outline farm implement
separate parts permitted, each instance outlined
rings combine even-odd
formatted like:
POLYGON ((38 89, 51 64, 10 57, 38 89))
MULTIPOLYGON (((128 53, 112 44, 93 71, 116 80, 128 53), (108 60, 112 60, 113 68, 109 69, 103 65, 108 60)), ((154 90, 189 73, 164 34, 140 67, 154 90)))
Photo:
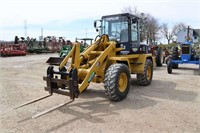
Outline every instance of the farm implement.
POLYGON ((26 55, 26 44, 1 44, 0 49, 0 55, 5 57, 6 56, 22 56, 26 55))

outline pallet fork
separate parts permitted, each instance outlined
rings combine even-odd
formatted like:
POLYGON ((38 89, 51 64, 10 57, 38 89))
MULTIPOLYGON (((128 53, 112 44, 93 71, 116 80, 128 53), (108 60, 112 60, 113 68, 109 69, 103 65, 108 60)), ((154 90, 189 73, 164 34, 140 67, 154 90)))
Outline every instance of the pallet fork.
POLYGON ((49 113, 59 108, 69 104, 72 103, 77 95, 76 91, 73 91, 78 89, 77 82, 77 71, 72 71, 71 74, 72 76, 70 80, 68 81, 64 79, 59 79, 53 78, 54 74, 61 74, 61 76, 66 75, 64 76, 69 75, 69 74, 62 72, 57 72, 53 71, 53 66, 49 66, 49 68, 47 70, 47 77, 43 77, 43 80, 45 80, 47 84, 47 87, 45 87, 46 92, 47 91, 49 91, 49 95, 38 98, 35 99, 30 101, 17 106, 13 109, 19 109, 17 108, 23 107, 30 104, 34 103, 49 97, 53 95, 53 93, 56 93, 64 95, 70 96, 70 101, 66 103, 63 103, 48 109, 33 116, 32 117, 32 118, 36 118, 48 113, 49 113), (54 87, 58 85, 58 84, 64 87, 63 85, 69 85, 70 90, 68 92, 64 90, 55 89, 54 87))
POLYGON ((61 71, 62 72, 57 72, 52 69, 54 68, 53 66, 49 66, 47 70, 47 76, 42 78, 45 80, 47 85, 45 88, 46 91, 49 91, 49 95, 34 99, 30 101, 17 106, 13 109, 19 109, 17 108, 23 107, 30 104, 34 103, 49 97, 53 95, 53 93, 56 93, 69 96, 71 100, 69 102, 63 103, 48 109, 33 116, 32 117, 32 118, 36 118, 48 113, 49 113, 59 108, 69 104, 73 102, 76 96, 77 98, 78 96, 78 86, 77 82, 78 78, 77 77, 77 73, 76 69, 74 69, 68 73, 61 71), (54 78, 54 74, 60 74, 62 78, 70 75, 71 76, 69 80, 68 81, 65 79, 60 79, 54 78), (68 87, 69 91, 62 89, 63 90, 55 88, 56 87, 58 87, 59 85, 63 88, 67 86, 68 84, 68 87))
MULTIPOLYGON (((60 104, 56 106, 50 108, 46 110, 36 114, 31 117, 32 119, 33 117, 33 119, 41 116, 51 112, 57 109, 69 104, 73 102, 75 100, 73 99, 68 102, 60 104)), ((32 100, 22 104, 15 107, 14 109, 17 109, 25 106, 36 102, 42 100, 51 96, 53 95, 48 95, 46 96, 45 96, 32 100)))

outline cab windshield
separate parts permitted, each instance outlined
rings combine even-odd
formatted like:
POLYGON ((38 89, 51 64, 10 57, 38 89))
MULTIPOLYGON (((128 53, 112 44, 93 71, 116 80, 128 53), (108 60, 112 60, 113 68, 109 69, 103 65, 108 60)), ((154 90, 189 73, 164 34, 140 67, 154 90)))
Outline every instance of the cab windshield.
POLYGON ((106 34, 108 35, 110 39, 112 39, 122 42, 128 42, 128 18, 125 16, 112 16, 110 17, 111 16, 102 18, 102 29, 101 34, 106 34))

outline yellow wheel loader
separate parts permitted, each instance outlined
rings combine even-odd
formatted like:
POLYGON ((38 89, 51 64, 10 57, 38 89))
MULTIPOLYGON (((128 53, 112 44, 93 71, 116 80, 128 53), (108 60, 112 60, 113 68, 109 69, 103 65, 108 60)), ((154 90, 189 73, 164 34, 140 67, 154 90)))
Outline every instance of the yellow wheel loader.
POLYGON ((50 94, 57 93, 70 96, 71 99, 78 98, 79 95, 89 86, 90 82, 100 83, 104 83, 105 90, 105 94, 112 100, 117 101, 123 100, 127 95, 129 91, 130 85, 130 74, 137 74, 137 80, 140 85, 150 85, 152 80, 153 74, 153 68, 155 60, 149 50, 148 46, 144 45, 140 45, 139 18, 136 16, 127 13, 125 14, 119 14, 115 15, 103 16, 100 21, 100 25, 101 26, 97 27, 97 21, 95 21, 94 25, 98 31, 100 27, 100 34, 98 39, 80 54, 80 43, 76 41, 73 48, 70 52, 61 62, 58 71, 54 70, 54 66, 49 66, 47 70, 47 76, 43 78, 48 86, 44 89, 50 93, 50 94), (71 56, 70 66, 66 67, 67 62, 71 56))
MULTIPOLYGON (((94 25, 97 30, 99 30, 100 34, 95 40, 97 40, 89 46, 80 54, 80 42, 75 42, 73 47, 67 56, 63 59, 58 61, 54 60, 55 62, 59 64, 59 67, 52 65, 48 67, 47 72, 47 76, 43 77, 46 82, 45 90, 49 91, 50 95, 28 102, 17 107, 16 108, 35 102, 50 96, 54 93, 62 94, 69 96, 71 100, 70 103, 82 93, 89 86, 90 82, 100 83, 104 83, 105 93, 108 97, 110 99, 114 101, 119 101, 125 99, 129 91, 130 87, 131 78, 131 74, 137 74, 137 80, 139 84, 145 86, 150 85, 152 80, 153 74, 153 68, 155 65, 155 59, 152 55, 148 46, 146 45, 140 45, 140 28, 139 18, 136 16, 127 13, 125 14, 120 14, 104 16, 102 18, 99 22, 100 22, 100 26, 97 26, 97 21, 95 21, 94 25)), ((66 102, 65 104, 61 104, 48 110, 33 116, 33 118, 40 116, 67 104, 66 102)))

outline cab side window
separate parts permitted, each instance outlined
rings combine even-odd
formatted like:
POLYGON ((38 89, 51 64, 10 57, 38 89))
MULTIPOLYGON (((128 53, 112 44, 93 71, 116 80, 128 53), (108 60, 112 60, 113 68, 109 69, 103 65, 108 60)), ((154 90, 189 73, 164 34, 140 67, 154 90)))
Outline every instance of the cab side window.
POLYGON ((131 26, 131 41, 133 42, 138 41, 138 36, 137 27, 137 23, 132 23, 131 26))

